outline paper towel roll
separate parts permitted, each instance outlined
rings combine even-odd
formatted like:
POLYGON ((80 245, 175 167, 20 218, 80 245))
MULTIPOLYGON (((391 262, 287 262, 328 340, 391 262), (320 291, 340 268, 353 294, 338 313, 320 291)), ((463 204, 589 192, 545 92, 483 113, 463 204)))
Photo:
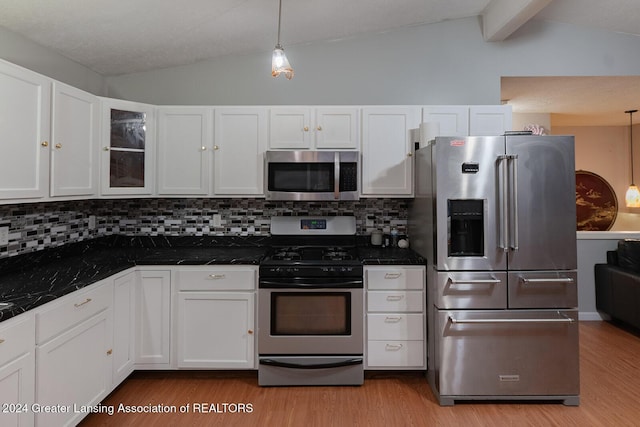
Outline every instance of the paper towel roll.
POLYGON ((440 126, 439 122, 424 122, 419 125, 420 133, 420 148, 424 147, 427 143, 435 138, 435 137, 440 135, 440 126))

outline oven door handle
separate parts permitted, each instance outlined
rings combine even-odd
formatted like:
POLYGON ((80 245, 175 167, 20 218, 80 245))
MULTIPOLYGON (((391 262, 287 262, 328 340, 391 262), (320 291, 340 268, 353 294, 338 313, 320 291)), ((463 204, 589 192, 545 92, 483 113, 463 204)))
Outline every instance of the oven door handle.
POLYGON ((259 288, 293 289, 299 288, 306 289, 322 289, 345 288, 362 288, 363 284, 362 280, 342 281, 335 283, 332 282, 320 284, 308 283, 299 283, 297 282, 293 283, 289 281, 279 281, 259 280, 259 288))
POLYGON ((265 365, 287 368, 302 369, 326 369, 350 366, 356 365, 363 364, 363 358, 353 358, 337 362, 320 364, 312 364, 312 365, 292 363, 288 362, 284 362, 272 359, 260 359, 259 363, 265 365))

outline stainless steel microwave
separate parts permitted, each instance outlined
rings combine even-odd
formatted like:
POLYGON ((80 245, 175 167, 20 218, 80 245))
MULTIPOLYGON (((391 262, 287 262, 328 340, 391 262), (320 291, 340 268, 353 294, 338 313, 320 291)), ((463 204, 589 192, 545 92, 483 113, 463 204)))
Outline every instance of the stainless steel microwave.
POLYGON ((353 151, 267 151, 265 168, 266 200, 298 200, 303 201, 326 200, 358 200, 360 187, 359 168, 359 152, 353 151))

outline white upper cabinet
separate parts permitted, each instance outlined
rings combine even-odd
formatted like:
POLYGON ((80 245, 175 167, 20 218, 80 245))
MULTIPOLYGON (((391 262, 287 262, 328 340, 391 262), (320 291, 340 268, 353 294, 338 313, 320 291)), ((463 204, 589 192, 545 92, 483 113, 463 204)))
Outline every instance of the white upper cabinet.
POLYGON ((209 194, 210 170, 210 152, 212 148, 213 134, 213 109, 205 107, 158 107, 158 156, 157 187, 159 195, 205 195, 209 194))
POLYGON ((410 130, 419 126, 421 111, 419 107, 369 107, 363 109, 362 117, 362 197, 409 197, 413 195, 413 142, 410 136, 410 130))
POLYGON ((426 123, 437 123, 438 135, 433 136, 469 136, 469 110, 468 106, 460 106, 454 105, 452 106, 427 106, 423 108, 423 117, 422 121, 426 123))
POLYGON ((429 138, 437 136, 484 136, 501 135, 512 128, 512 110, 510 105, 447 105, 443 106, 433 105, 423 107, 423 115, 422 120, 426 125, 436 124, 428 128, 429 138))
POLYGON ((316 148, 321 149, 357 149, 359 144, 358 125, 358 109, 349 107, 318 107, 316 110, 316 120, 314 128, 316 148))
POLYGON ((99 112, 99 100, 96 96, 59 82, 54 82, 53 87, 51 155, 51 173, 50 193, 52 197, 59 196, 93 196, 97 194, 98 182, 99 112))
POLYGON ((469 135, 480 136, 485 136, 502 135, 507 131, 512 130, 512 110, 511 106, 505 105, 484 105, 480 106, 469 106, 469 135))
POLYGON ((358 148, 358 109, 353 107, 275 107, 270 109, 269 149, 333 149, 350 150, 358 148))
POLYGON ((270 108, 269 130, 269 149, 309 149, 311 145, 311 137, 312 133, 311 122, 311 108, 280 107, 270 108))
POLYGON ((213 148, 214 163, 213 194, 222 196, 247 195, 264 197, 264 153, 266 148, 267 130, 267 108, 255 107, 228 107, 215 109, 214 130, 214 140, 215 144, 213 148))
POLYGON ((102 141, 101 186, 103 195, 153 195, 155 129, 155 106, 151 105, 112 99, 102 98, 102 141))
POLYGON ((2 150, 0 157, 0 199, 36 199, 48 196, 49 190, 48 184, 50 147, 50 119, 51 81, 43 76, 0 60, 0 138, 2 150))

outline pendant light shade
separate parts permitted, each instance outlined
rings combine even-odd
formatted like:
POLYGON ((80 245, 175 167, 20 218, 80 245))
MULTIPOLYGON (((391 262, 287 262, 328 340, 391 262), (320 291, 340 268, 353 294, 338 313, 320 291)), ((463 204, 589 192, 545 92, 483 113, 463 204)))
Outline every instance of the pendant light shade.
POLYGON ((625 202, 627 207, 640 208, 640 192, 638 188, 634 183, 634 177, 633 168, 634 164, 633 151, 633 130, 632 117, 633 113, 637 112, 639 110, 628 110, 624 113, 629 114, 630 120, 630 143, 631 165, 631 184, 627 190, 625 197, 625 202))
POLYGON ((635 208, 640 207, 640 192, 637 186, 632 183, 627 190, 625 197, 626 206, 635 208))
POLYGON ((288 80, 292 79, 294 75, 294 71, 292 68, 280 43, 281 14, 282 6, 282 0, 279 0, 278 30, 277 37, 277 43, 273 51, 272 56, 272 77, 278 77, 282 72, 288 80))

